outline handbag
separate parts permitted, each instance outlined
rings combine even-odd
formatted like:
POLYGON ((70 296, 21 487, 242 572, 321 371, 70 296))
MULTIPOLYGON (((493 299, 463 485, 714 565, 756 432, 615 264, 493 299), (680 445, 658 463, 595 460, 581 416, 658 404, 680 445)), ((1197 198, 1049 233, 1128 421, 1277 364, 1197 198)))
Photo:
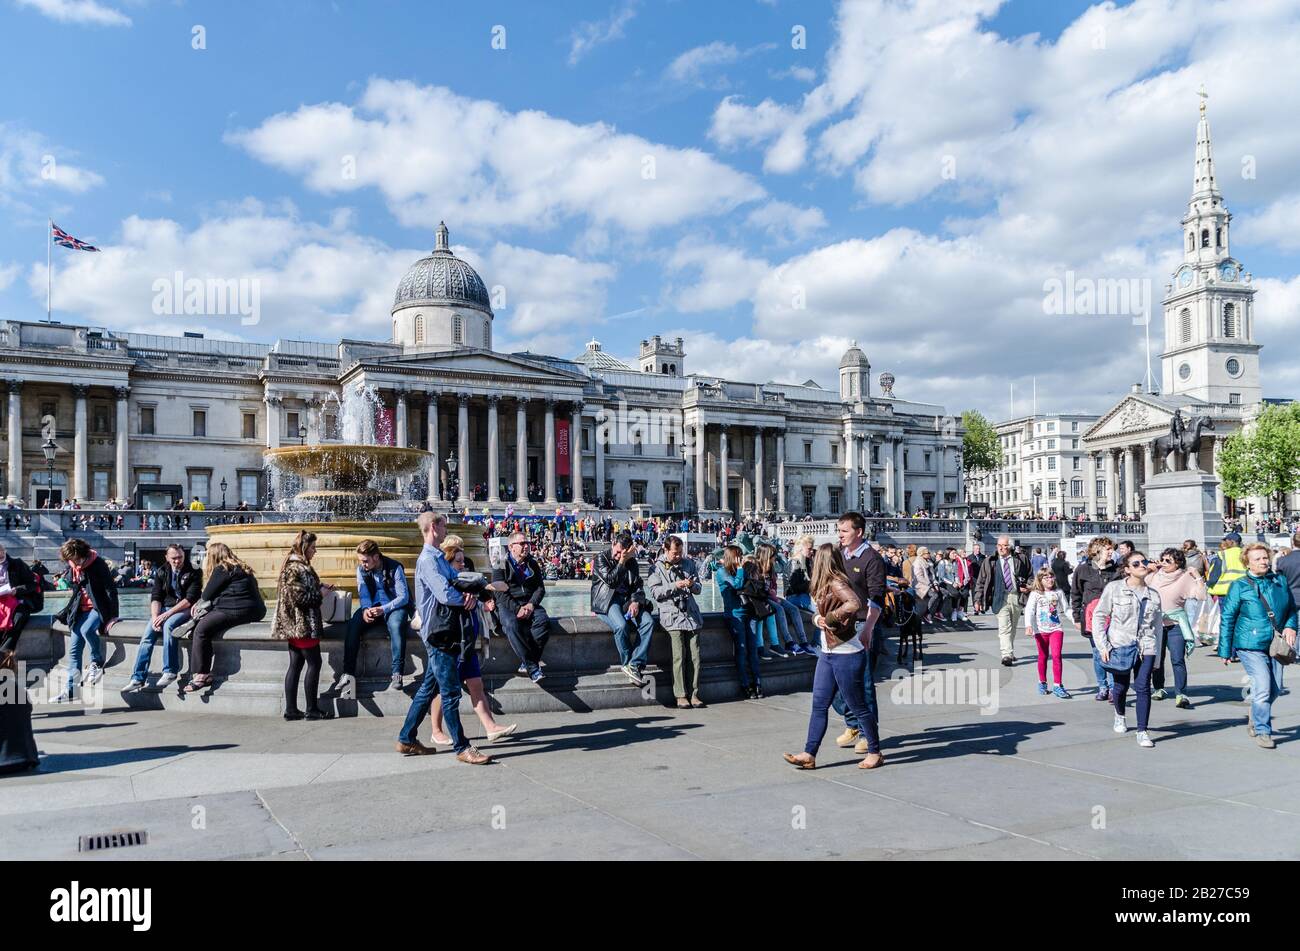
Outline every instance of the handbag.
POLYGON ((1212 598, 1202 603, 1194 629, 1195 633, 1207 637, 1214 637, 1218 635, 1221 618, 1221 607, 1218 599, 1212 598))
POLYGON ((175 629, 172 636, 176 639, 187 639, 191 637, 199 619, 206 615, 211 608, 211 600, 200 599, 191 607, 189 619, 175 629))
MULTIPOLYGON (((1121 646, 1111 646, 1108 659, 1100 661, 1103 667, 1113 672, 1125 673, 1131 671, 1137 662, 1140 643, 1140 635, 1132 644, 1121 646)), ((1140 633, 1144 617, 1146 603, 1145 599, 1138 598, 1138 612, 1137 627, 1140 633)), ((1111 619, 1107 617, 1107 631, 1111 619)))
POLYGON ((1277 620, 1270 605, 1255 581, 1248 574, 1244 576, 1253 589, 1263 605, 1268 616, 1274 633, 1268 649, 1268 655, 1282 665, 1289 665, 1296 660, 1296 651, 1278 628, 1277 620))
POLYGON ((337 589, 332 592, 328 592, 322 603, 322 620, 324 624, 345 623, 350 620, 352 613, 352 597, 351 592, 337 589))

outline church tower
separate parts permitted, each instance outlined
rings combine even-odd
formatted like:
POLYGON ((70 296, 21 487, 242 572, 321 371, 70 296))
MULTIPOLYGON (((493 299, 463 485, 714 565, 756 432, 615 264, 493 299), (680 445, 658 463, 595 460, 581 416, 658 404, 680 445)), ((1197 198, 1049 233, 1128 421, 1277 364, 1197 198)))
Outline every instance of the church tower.
POLYGON ((1187 396, 1214 404, 1247 405, 1259 402, 1262 397, 1259 372, 1259 346, 1254 340, 1254 294, 1251 277, 1230 254, 1229 242, 1230 212, 1225 208, 1215 175, 1205 93, 1202 89, 1197 135, 1193 190, 1182 226, 1184 261, 1174 273, 1163 300, 1165 344, 1162 360, 1162 396, 1187 396))

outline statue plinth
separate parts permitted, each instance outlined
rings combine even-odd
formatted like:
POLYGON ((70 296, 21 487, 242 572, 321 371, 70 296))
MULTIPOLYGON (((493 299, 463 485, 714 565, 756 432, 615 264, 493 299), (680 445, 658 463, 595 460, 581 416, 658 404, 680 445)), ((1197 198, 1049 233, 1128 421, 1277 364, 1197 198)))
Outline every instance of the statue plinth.
POLYGON ((1193 539, 1201 550, 1213 550, 1223 535, 1222 517, 1216 506, 1216 490, 1220 481, 1212 473, 1193 470, 1163 472, 1152 476, 1144 483, 1145 502, 1149 557, 1156 558, 1165 547, 1181 548, 1184 540, 1193 539))

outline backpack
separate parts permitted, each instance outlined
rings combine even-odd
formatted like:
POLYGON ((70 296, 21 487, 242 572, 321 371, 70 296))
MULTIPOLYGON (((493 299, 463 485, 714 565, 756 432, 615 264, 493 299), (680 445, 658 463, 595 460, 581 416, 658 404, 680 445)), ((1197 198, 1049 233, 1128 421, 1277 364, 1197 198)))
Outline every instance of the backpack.
POLYGON ((1215 553, 1210 556, 1210 571, 1206 582, 1208 587, 1212 587, 1218 584, 1221 579, 1224 569, 1224 560, 1220 554, 1215 553))

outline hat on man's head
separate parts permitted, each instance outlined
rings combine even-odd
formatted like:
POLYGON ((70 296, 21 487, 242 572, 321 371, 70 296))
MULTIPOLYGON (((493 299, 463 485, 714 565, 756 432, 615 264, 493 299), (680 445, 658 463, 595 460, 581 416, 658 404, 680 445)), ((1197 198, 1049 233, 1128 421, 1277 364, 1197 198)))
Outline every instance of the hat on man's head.
POLYGON ((1225 534, 1224 538, 1226 541, 1230 541, 1240 545, 1243 537, 1236 531, 1225 534))

